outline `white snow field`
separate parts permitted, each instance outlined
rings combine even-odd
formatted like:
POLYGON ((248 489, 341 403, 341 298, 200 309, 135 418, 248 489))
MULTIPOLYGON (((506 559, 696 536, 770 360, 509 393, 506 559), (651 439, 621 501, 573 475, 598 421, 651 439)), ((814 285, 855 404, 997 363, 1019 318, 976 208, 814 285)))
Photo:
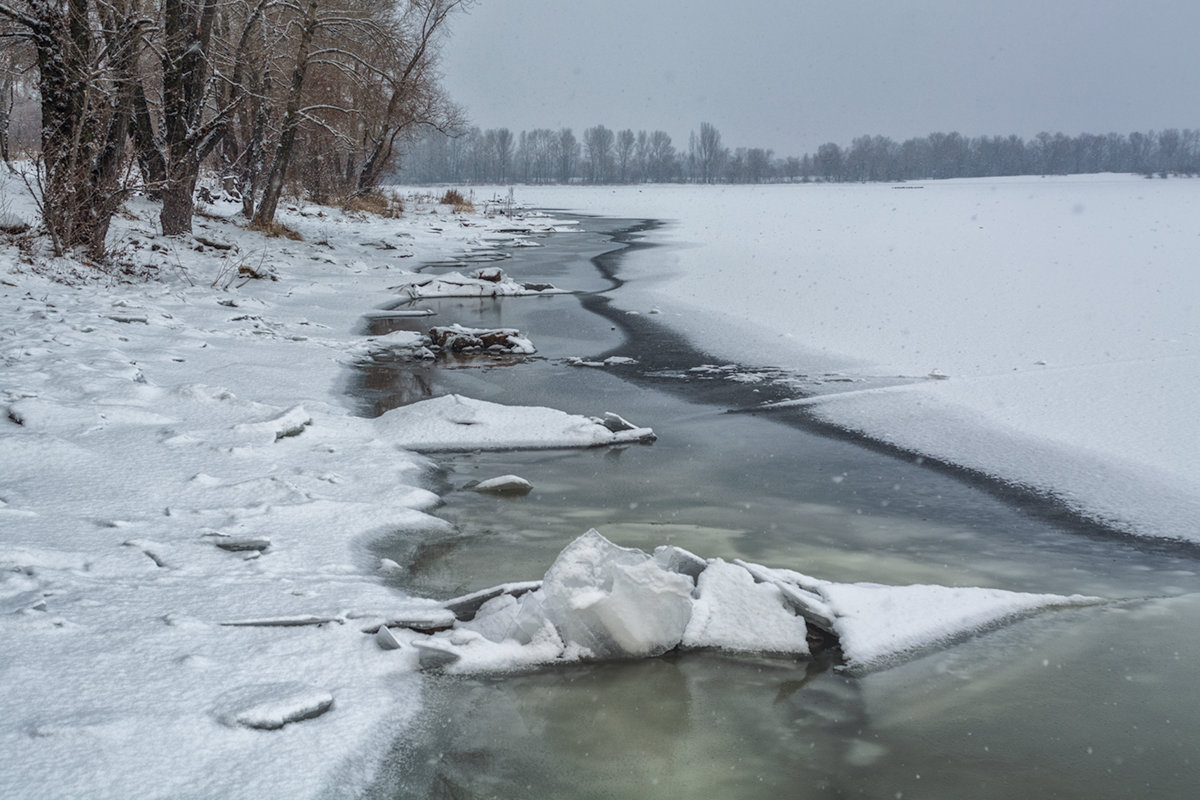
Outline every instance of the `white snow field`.
POLYGON ((811 376, 807 387, 818 395, 801 402, 820 419, 887 443, 1051 494, 1083 514, 1132 534, 1200 542, 1200 232, 1200 180, 1099 175, 939 181, 914 184, 736 186, 522 187, 518 198, 541 207, 662 220, 667 224, 644 238, 665 246, 636 250, 621 265, 621 306, 635 312, 656 311, 715 356, 750 366, 778 366, 811 376), (826 371, 861 380, 858 384, 820 381, 826 371))
MULTIPOLYGON (((410 266, 503 243, 530 244, 505 220, 461 215, 411 199, 404 219, 386 220, 301 205, 280 215, 305 240, 266 239, 223 220, 219 206, 197 220, 196 237, 157 237, 154 206, 136 199, 114 223, 112 249, 131 272, 155 267, 154 280, 102 275, 75 261, 50 259, 31 238, 0 237, 0 796, 5 798, 334 797, 357 795, 421 706, 418 635, 386 633, 394 620, 449 621, 446 607, 386 587, 368 544, 399 529, 441 530, 421 448, 592 446, 651 436, 601 407, 592 418, 450 397, 425 406, 429 436, 413 435, 415 406, 369 420, 355 416, 345 390, 349 363, 377 349, 422 348, 420 337, 393 335, 368 342, 358 333, 362 316, 416 283, 410 266)), ((985 290, 969 258, 934 258, 953 290, 927 278, 926 289, 947 304, 944 333, 907 304, 923 296, 907 279, 887 278, 888 290, 867 285, 880 266, 838 255, 841 243, 878 255, 889 237, 912 249, 938 231, 939 214, 959 214, 961 251, 975 235, 961 218, 993 195, 990 184, 950 184, 905 193, 880 187, 784 187, 767 190, 647 189, 641 206, 637 189, 561 195, 591 209, 677 219, 675 241, 713 226, 707 247, 643 250, 629 268, 676 323, 733 357, 799 366, 801 340, 833 365, 843 352, 871 358, 861 373, 947 371, 951 379, 830 400, 816 408, 849 425, 854 407, 872 436, 893 418, 898 443, 916 447, 943 428, 992 457, 1014 453, 996 414, 983 414, 983 388, 1010 403, 1074 402, 1077 425, 1049 406, 1018 430, 1040 472, 1013 478, 1071 479, 1081 505, 1096 483, 1081 465, 1100 464, 1143 532, 1167 534, 1130 499, 1161 498, 1163 519, 1194 506, 1194 421, 1183 415, 1196 365, 1181 306, 1194 288, 1175 267, 1185 248, 1182 211, 1193 183, 1063 182, 1108 220, 1110 245, 1143 218, 1111 209, 1143 193, 1162 214, 1157 250, 1136 232, 1141 274, 1178 276, 1160 315, 1138 300, 1154 293, 1122 273, 1125 306, 1095 305, 1097 316, 1125 333, 1094 369, 1081 369, 1082 348, 1101 341, 1069 328, 1065 345, 1044 326, 1036 353, 1010 348, 969 352, 1003 336, 975 325, 989 298, 1011 312, 1012 280, 996 278, 985 290), (1147 406, 1083 450, 1082 435, 1137 399, 1147 406), (904 225, 883 226, 886 204, 932 204, 904 225), (894 315, 906 318, 911 344, 888 362, 894 315), (1129 383, 1079 404, 1079 374, 1113 389, 1118 374, 1129 383), (842 340, 870 310, 885 330, 842 340), (795 310, 765 300, 794 290, 795 310), (1107 449, 1122 436, 1129 449, 1118 458, 1107 449), (792 286, 802 266, 813 286, 792 286)), ((494 632, 490 669, 606 652, 586 643, 593 615, 624 631, 621 655, 650 655, 671 644, 800 652, 800 625, 778 605, 779 581, 817 594, 848 627, 843 631, 859 664, 876 664, 1061 599, 1033 599, 985 590, 971 616, 943 617, 965 601, 959 590, 838 587, 781 570, 747 581, 747 567, 710 562, 696 583, 638 557, 591 589, 575 580, 625 563, 596 545, 592 557, 555 564, 571 613, 515 638, 494 632), (646 590, 665 598, 663 614, 635 614, 628 598, 646 590), (908 610, 881 628, 872 614, 883 606, 908 610), (775 620, 756 634, 746 615, 775 620)), ((0 197, 5 222, 36 217, 17 180, 3 173, 0 197)), ((1063 318, 1077 283, 1067 280, 1027 291, 1063 318)), ((1000 198, 1031 191, 1044 211, 1051 184, 997 184, 1000 198)), ((995 245, 1030 255, 1030 237, 1012 230, 995 245)), ((939 250, 929 243, 895 267, 921 265, 939 250)), ((521 227, 546 232, 563 223, 529 215, 521 227)), ((1030 266, 1030 281, 1050 280, 1030 266)))

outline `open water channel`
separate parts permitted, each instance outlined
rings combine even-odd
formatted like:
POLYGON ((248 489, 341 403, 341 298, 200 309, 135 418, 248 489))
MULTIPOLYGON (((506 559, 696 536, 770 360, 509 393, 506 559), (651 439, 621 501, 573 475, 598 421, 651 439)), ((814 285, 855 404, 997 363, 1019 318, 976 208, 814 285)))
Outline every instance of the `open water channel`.
POLYGON ((693 652, 634 662, 596 663, 489 677, 431 676, 421 719, 395 747, 370 796, 380 798, 766 798, 797 797, 948 798, 1192 798, 1200 785, 1200 704, 1195 686, 1200 655, 1200 556, 1194 548, 1138 542, 1077 519, 1049 501, 817 427, 799 411, 754 411, 786 388, 730 380, 720 371, 692 371, 715 360, 673 334, 656 316, 621 308, 620 253, 653 225, 632 220, 582 219, 579 232, 547 235, 537 248, 515 248, 499 266, 520 281, 553 283, 574 295, 420 302, 438 315, 424 319, 371 316, 371 333, 445 325, 519 328, 539 349, 533 358, 378 363, 357 373, 352 389, 368 414, 446 393, 594 415, 610 410, 659 433, 653 445, 582 451, 467 453, 438 456, 442 515, 456 530, 433 538, 400 531, 377 551, 407 567, 396 583, 411 593, 447 597, 504 582, 539 578, 563 546, 592 526, 618 544, 649 549, 669 542, 706 557, 740 558, 833 580, 983 586, 1022 591, 1099 595, 1115 603, 1044 614, 873 674, 849 677, 824 661, 693 652), (508 473, 520 474, 536 487, 528 496, 504 499, 463 490, 470 482, 508 473), (599 360, 616 354, 638 362, 599 368, 573 366, 571 357, 599 360))

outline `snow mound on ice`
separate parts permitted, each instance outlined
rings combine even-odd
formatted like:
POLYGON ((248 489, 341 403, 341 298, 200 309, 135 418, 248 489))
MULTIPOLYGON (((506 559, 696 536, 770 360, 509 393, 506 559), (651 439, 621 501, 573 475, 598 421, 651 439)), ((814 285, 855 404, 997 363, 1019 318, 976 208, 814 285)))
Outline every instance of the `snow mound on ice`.
POLYGON ((889 586, 873 584, 830 584, 820 587, 820 593, 835 614, 835 625, 846 664, 857 670, 875 669, 966 636, 1000 626, 1034 612, 1050 608, 1092 604, 1098 599, 1078 595, 1032 594, 985 588, 956 588, 933 585, 889 586))
POLYGON ((386 412, 374 422, 393 443, 403 448, 420 452, 471 450, 530 449, 568 447, 590 447, 651 441, 656 437, 649 427, 614 431, 600 420, 542 407, 509 406, 472 399, 454 394, 419 402, 386 412))
POLYGON ((528 494, 534 486, 529 481, 519 476, 510 473, 481 481, 470 488, 477 493, 504 495, 523 495, 528 494))
POLYGON ((401 283, 391 288, 407 300, 441 297, 482 297, 521 296, 563 293, 560 289, 550 286, 521 284, 495 268, 486 268, 463 274, 448 274, 436 277, 415 273, 404 277, 401 283))

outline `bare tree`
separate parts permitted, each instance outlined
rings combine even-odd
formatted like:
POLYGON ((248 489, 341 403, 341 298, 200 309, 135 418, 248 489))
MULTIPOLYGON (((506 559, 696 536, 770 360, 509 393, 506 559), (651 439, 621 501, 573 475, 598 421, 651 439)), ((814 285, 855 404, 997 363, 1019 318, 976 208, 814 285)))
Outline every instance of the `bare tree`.
POLYGON ((700 172, 700 180, 705 183, 711 183, 717 180, 724 162, 727 157, 727 152, 722 146, 720 133, 711 123, 701 123, 697 140, 696 155, 700 172))
POLYGON ((32 51, 27 42, 23 42, 18 39, 19 31, 9 19, 0 17, 0 157, 11 170, 11 145, 10 132, 14 110, 16 106, 17 88, 25 72, 32 67, 32 51))
POLYGON ((676 158, 675 151, 671 138, 665 131, 655 130, 650 135, 648 141, 648 170, 651 181, 663 182, 671 179, 672 168, 676 158))
POLYGON ((496 177, 499 182, 503 183, 508 181, 510 177, 511 165, 514 153, 513 135, 508 128, 501 128, 496 130, 492 142, 495 153, 496 177))
POLYGON ((321 21, 319 15, 319 0, 308 0, 296 21, 299 31, 296 46, 296 54, 291 76, 289 91, 279 137, 276 143, 262 199, 255 212, 252 223, 255 227, 268 227, 273 221, 282 192, 285 176, 293 153, 297 131, 301 121, 304 79, 309 66, 313 40, 321 21))
POLYGON ((57 254, 80 246, 93 258, 103 258, 108 227, 126 192, 121 179, 132 109, 137 62, 149 22, 136 0, 27 0, 20 4, 0 1, 0 16, 17 26, 17 35, 32 43, 36 56, 41 107, 41 166, 39 177, 41 215, 57 254))
POLYGON ((616 162, 617 180, 621 183, 627 183, 629 179, 629 173, 634 152, 635 136, 631 129, 624 129, 616 135, 616 162))
POLYGON ((592 183, 602 183, 611 182, 614 177, 614 144, 615 138, 613 132, 603 125, 598 125, 584 131, 584 145, 587 163, 587 180, 592 183))
POLYGON ((162 50, 162 129, 165 159, 160 220, 164 235, 190 233, 194 208, 194 193, 202 158, 214 144, 213 137, 219 129, 214 120, 204 120, 208 98, 212 91, 211 43, 217 4, 216 0, 162 0, 162 28, 164 40, 162 50))
POLYGON ((448 28, 447 23, 454 11, 469 7, 471 0, 405 0, 399 13, 395 9, 376 18, 378 29, 386 33, 374 64, 380 65, 375 77, 380 96, 382 113, 369 118, 362 135, 362 164, 357 177, 356 193, 363 193, 376 187, 395 154, 397 142, 412 135, 418 127, 429 127, 445 133, 457 133, 465 123, 462 111, 448 100, 441 88, 436 71, 440 46, 448 28))
POLYGON ((579 144, 570 128, 561 128, 558 134, 558 180, 562 183, 570 183, 575 174, 575 170, 579 160, 579 154, 580 148, 579 144))
MULTIPOLYGON (((459 132, 463 115, 442 93, 436 72, 437 56, 448 18, 471 0, 308 0, 303 5, 279 4, 290 10, 285 21, 288 64, 276 80, 287 89, 272 141, 266 148, 260 163, 269 164, 260 201, 252 216, 255 226, 271 223, 299 141, 307 155, 305 183, 315 197, 362 195, 374 189, 390 167, 401 143, 409 141, 417 128, 424 126, 445 132, 459 132)), ((506 171, 512 156, 511 131, 509 136, 504 162, 506 171)), ((252 156, 245 158, 253 172, 259 160, 252 156)))

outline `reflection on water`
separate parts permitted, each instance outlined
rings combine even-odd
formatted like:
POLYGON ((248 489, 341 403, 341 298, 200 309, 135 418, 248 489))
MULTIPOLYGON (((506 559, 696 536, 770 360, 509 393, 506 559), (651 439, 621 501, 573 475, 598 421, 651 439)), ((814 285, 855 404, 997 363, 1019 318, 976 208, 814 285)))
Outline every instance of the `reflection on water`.
POLYGON ((857 738, 865 723, 859 685, 812 662, 696 655, 594 665, 485 680, 438 679, 422 722, 413 732, 420 743, 400 743, 393 762, 407 767, 381 783, 379 796, 447 798, 485 797, 666 798, 693 796, 728 798, 778 796, 797 786, 833 788, 829 764, 865 765, 875 758, 877 749, 857 738), (470 725, 445 724, 449 718, 470 719, 470 725))
MULTIPOLYGON (((437 512, 455 526, 454 532, 420 540, 403 531, 377 544, 377 551, 407 567, 396 582, 409 591, 444 597, 506 581, 539 578, 563 546, 591 526, 622 545, 650 548, 669 542, 706 556, 737 557, 837 580, 972 585, 1133 599, 1126 603, 1043 615, 881 673, 851 679, 814 662, 692 653, 636 662, 594 664, 483 679, 432 678, 423 719, 396 746, 371 795, 390 798, 680 797, 1190 797, 1199 780, 1200 705, 1189 701, 1200 648, 1200 601, 1194 550, 1144 547, 1053 521, 945 473, 806 430, 781 415, 735 414, 622 379, 633 367, 596 370, 568 366, 565 358, 621 351, 621 339, 605 319, 583 312, 576 297, 444 302, 435 318, 388 323, 519 327, 540 347, 538 356, 508 367, 462 362, 455 368, 377 364, 356 379, 365 410, 454 391, 498 402, 550 405, 575 413, 617 412, 660 433, 655 445, 602 450, 459 454, 440 457, 446 504, 437 512), (462 490, 469 482, 514 472, 535 484, 526 497, 502 498, 462 490)), ((521 279, 567 283, 567 265, 598 250, 595 241, 582 236, 548 240, 546 249, 520 252, 505 268, 521 279), (541 259, 522 272, 526 252, 541 259)))

